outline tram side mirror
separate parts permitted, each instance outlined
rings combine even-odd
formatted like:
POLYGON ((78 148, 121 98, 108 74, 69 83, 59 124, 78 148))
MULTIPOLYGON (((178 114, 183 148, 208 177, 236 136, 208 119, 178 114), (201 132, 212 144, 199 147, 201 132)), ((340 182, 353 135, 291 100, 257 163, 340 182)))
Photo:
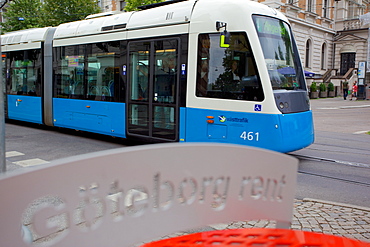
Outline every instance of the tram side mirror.
POLYGON ((229 32, 225 30, 225 31, 221 33, 220 38, 220 47, 222 48, 226 48, 230 47, 230 34, 229 32))

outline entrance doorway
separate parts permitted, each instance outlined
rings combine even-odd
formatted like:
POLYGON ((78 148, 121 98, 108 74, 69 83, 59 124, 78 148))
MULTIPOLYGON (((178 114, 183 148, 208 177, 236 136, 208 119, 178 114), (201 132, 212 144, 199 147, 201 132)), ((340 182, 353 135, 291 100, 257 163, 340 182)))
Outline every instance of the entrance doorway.
POLYGON ((355 63, 356 53, 341 53, 341 62, 340 71, 340 75, 345 75, 350 68, 355 68, 355 63))

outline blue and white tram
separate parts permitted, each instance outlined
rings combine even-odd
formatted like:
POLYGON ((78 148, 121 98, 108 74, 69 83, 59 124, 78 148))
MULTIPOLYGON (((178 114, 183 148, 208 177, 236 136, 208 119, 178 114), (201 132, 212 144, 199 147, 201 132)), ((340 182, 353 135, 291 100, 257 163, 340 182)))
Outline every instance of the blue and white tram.
POLYGON ((135 138, 152 142, 163 141, 196 142, 221 142, 255 146, 282 152, 289 152, 303 148, 313 143, 314 137, 313 123, 302 66, 292 32, 286 18, 280 13, 264 5, 255 2, 242 0, 176 0, 142 7, 140 11, 123 13, 63 24, 59 26, 13 32, 2 36, 2 47, 7 90, 7 118, 92 132, 125 138, 135 138))

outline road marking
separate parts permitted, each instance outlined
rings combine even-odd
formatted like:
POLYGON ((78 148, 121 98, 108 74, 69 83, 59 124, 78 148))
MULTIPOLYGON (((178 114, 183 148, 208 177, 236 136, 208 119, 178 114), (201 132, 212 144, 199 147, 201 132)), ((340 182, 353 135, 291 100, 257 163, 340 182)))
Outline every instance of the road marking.
POLYGON ((330 110, 341 109, 338 107, 320 107, 322 108, 318 108, 316 109, 325 110, 330 110))
POLYGON ((341 109, 354 108, 363 108, 370 107, 370 105, 357 105, 353 106, 344 106, 340 107, 341 109))
POLYGON ((33 159, 23 160, 21 161, 13 162, 14 164, 19 165, 23 167, 28 167, 40 165, 50 163, 50 162, 37 158, 33 159))
POLYGON ((370 105, 356 105, 352 106, 346 106, 330 107, 321 107, 315 109, 328 110, 343 109, 359 108, 365 108, 370 107, 370 105))
POLYGON ((20 152, 14 151, 8 151, 10 152, 6 152, 6 158, 14 157, 19 156, 25 155, 25 154, 20 152))
POLYGON ((359 131, 352 133, 355 134, 364 134, 370 132, 369 130, 365 131, 359 131))

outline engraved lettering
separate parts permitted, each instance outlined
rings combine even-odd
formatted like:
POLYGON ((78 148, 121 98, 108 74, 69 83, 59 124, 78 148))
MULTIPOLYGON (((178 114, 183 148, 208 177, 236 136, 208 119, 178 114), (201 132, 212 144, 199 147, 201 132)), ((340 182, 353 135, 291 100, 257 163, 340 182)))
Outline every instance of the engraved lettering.
POLYGON ((49 196, 41 197, 33 202, 25 211, 22 221, 23 229, 29 237, 23 240, 28 243, 36 241, 48 245, 53 244, 68 234, 67 228, 76 228, 82 231, 92 231, 98 228, 104 220, 110 220, 114 222, 124 222, 124 217, 138 217, 147 213, 157 213, 168 210, 179 205, 184 207, 197 203, 216 213, 225 209, 228 201, 231 196, 229 189, 237 187, 236 195, 241 203, 251 203, 257 200, 282 202, 287 179, 286 175, 269 177, 260 175, 233 177, 225 175, 221 176, 187 177, 175 180, 176 184, 169 178, 163 178, 160 172, 154 174, 151 188, 139 185, 128 187, 122 187, 123 181, 116 179, 101 189, 98 183, 91 183, 90 185, 77 187, 75 192, 79 197, 77 205, 67 206, 65 201, 56 196, 49 196))
POLYGON ((203 178, 202 185, 202 187, 199 198, 199 202, 202 203, 205 201, 206 193, 206 188, 211 185, 211 183, 213 179, 212 177, 207 177, 209 178, 203 178))
POLYGON ((142 215, 148 206, 148 191, 143 187, 137 187, 128 191, 126 196, 125 199, 125 204, 127 208, 128 214, 136 217, 142 215))
POLYGON ((162 183, 160 181, 160 175, 159 173, 154 176, 154 186, 153 195, 154 205, 154 209, 158 209, 167 210, 171 207, 173 199, 174 199, 174 186, 171 181, 166 181, 162 183), (161 194, 164 194, 168 197, 164 200, 166 201, 161 202, 161 194))
POLYGON ((226 202, 227 194, 229 186, 230 178, 228 177, 221 177, 217 179, 216 179, 214 183, 213 194, 213 199, 212 208, 218 211, 223 210, 226 204, 226 202), (223 190, 221 188, 219 188, 224 184, 223 192, 219 192, 223 190))
POLYGON ((283 175, 279 183, 279 187, 278 192, 277 198, 276 196, 277 201, 281 202, 283 200, 282 191, 283 189, 286 185, 285 175, 283 175))
POLYGON ((80 187, 80 195, 83 199, 80 202, 75 210, 74 215, 75 224, 79 226, 81 230, 86 231, 92 230, 97 228, 100 223, 102 222, 102 218, 104 214, 105 206, 104 201, 97 197, 98 191, 99 186, 95 183, 90 185, 88 190, 82 189, 86 187, 80 187))
POLYGON ((27 243, 29 243, 35 240, 40 240, 47 244, 51 244, 63 238, 68 233, 64 230, 69 228, 69 215, 65 210, 66 206, 64 201, 60 198, 56 196, 45 196, 33 201, 26 209, 23 215, 23 228, 25 232, 23 240, 27 243), (51 238, 48 236, 54 236, 51 238))
POLYGON ((179 188, 178 199, 178 200, 180 204, 185 204, 189 205, 193 203, 194 202, 196 198, 197 188, 197 183, 195 179, 191 178, 187 179, 186 177, 180 184, 179 188), (185 196, 185 194, 187 195, 189 196, 185 196), (187 192, 191 191, 190 192, 190 193, 187 192))
POLYGON ((269 179, 271 178, 267 179, 266 185, 263 197, 264 200, 269 200, 274 201, 275 199, 275 194, 277 189, 278 183, 279 182, 275 179, 269 179))
POLYGON ((252 185, 251 196, 255 199, 259 199, 261 196, 263 192, 263 184, 264 182, 262 177, 257 177, 253 180, 252 185))
POLYGON ((244 198, 244 194, 245 188, 249 183, 251 179, 251 177, 243 177, 241 184, 241 187, 239 195, 239 200, 243 200, 244 198))

